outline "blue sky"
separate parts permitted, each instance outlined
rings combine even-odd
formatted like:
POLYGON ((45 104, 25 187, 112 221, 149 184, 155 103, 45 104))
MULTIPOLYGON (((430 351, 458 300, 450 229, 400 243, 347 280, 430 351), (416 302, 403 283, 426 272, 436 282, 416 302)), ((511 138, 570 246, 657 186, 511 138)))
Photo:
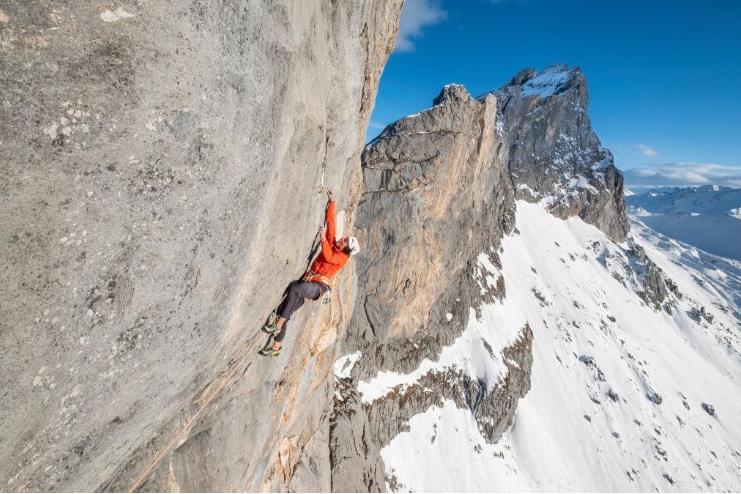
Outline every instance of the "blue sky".
POLYGON ((614 152, 619 169, 635 169, 631 175, 673 173, 676 180, 686 177, 689 183, 719 183, 741 187, 741 1, 644 0, 406 0, 397 47, 385 69, 368 132, 369 138, 377 134, 385 124, 429 106, 443 85, 452 82, 463 83, 475 97, 502 85, 524 67, 540 68, 554 62, 581 66, 589 82, 591 122, 604 145, 614 152))

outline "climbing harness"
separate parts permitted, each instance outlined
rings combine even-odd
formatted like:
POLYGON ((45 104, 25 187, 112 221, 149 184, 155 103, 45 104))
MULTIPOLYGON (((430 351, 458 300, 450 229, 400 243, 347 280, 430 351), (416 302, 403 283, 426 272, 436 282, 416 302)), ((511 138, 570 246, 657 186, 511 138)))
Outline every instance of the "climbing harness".
POLYGON ((308 271, 302 276, 302 280, 304 281, 321 283, 322 287, 320 295, 323 304, 331 303, 331 279, 327 276, 312 272, 313 271, 308 271))

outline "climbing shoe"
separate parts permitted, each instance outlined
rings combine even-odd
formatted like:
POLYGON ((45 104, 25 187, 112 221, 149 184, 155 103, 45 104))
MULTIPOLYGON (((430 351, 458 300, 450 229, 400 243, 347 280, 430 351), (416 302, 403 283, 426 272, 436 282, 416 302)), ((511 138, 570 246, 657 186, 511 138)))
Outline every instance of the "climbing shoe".
POLYGON ((259 354, 264 356, 275 357, 279 356, 280 353, 280 349, 276 350, 272 348, 272 342, 271 342, 258 352, 259 354))
POLYGON ((273 335, 270 335, 266 344, 258 353, 261 355, 266 356, 276 357, 280 354, 280 349, 276 350, 272 348, 275 341, 273 335))
POLYGON ((280 330, 276 324, 275 321, 270 321, 262 327, 262 331, 271 335, 273 335, 277 334, 280 330))

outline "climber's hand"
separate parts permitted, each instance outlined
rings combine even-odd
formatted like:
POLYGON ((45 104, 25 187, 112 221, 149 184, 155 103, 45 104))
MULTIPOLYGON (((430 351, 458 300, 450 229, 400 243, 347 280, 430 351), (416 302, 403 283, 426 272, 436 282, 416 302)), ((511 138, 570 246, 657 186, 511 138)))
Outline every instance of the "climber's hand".
POLYGON ((333 201, 333 193, 331 189, 327 188, 326 190, 328 195, 328 200, 333 201))

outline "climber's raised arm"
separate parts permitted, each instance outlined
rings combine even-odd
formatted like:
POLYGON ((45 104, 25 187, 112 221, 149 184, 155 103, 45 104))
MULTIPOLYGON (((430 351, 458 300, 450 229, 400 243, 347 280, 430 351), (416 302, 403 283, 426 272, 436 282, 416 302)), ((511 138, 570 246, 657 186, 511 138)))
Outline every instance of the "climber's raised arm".
POLYGON ((335 261, 335 246, 334 241, 329 239, 329 230, 328 226, 322 226, 320 229, 320 240, 321 244, 322 256, 323 260, 330 263, 335 261))
POLYGON ((336 230, 335 211, 336 207, 333 198, 333 193, 329 188, 327 192, 328 196, 328 202, 326 207, 325 216, 326 227, 327 231, 326 233, 326 237, 332 247, 334 247, 336 242, 336 230))

